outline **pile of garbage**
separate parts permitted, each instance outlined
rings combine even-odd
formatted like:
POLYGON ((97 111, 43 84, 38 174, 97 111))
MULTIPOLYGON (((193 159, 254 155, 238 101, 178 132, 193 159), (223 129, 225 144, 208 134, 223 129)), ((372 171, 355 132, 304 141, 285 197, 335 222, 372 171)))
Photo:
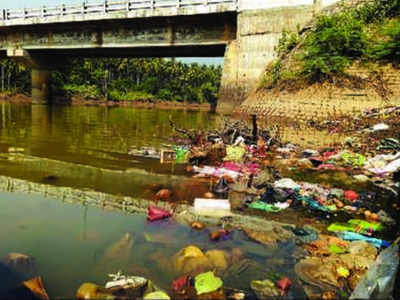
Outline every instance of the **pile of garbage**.
MULTIPOLYGON (((389 252, 394 253, 397 244, 392 245, 384 237, 395 238, 394 228, 399 207, 397 196, 400 188, 400 141, 391 137, 385 137, 378 140, 374 150, 361 144, 360 136, 347 137, 344 144, 320 149, 303 149, 296 145, 284 143, 273 137, 266 131, 258 129, 255 117, 253 117, 251 130, 246 124, 239 122, 224 126, 222 130, 208 133, 181 131, 172 126, 175 130, 188 137, 188 143, 175 148, 176 163, 188 163, 188 168, 198 178, 209 178, 212 183, 209 192, 199 199, 195 199, 195 206, 228 214, 231 192, 242 193, 242 204, 236 207, 240 211, 258 210, 267 213, 282 213, 286 210, 307 210, 316 217, 323 216, 326 223, 325 234, 319 235, 318 240, 304 246, 310 255, 296 265, 296 273, 299 279, 312 287, 305 291, 310 298, 319 297, 330 299, 343 296, 344 290, 348 297, 352 292, 361 295, 357 287, 363 275, 367 278, 371 268, 377 264, 375 260, 389 252), (349 189, 345 187, 333 186, 329 182, 319 183, 296 181, 291 178, 282 178, 282 169, 311 171, 320 173, 343 172, 361 186, 370 188, 349 189), (382 207, 379 190, 389 192, 391 199, 390 206, 382 207), (323 278, 318 278, 319 267, 323 278), (327 269, 321 266, 332 266, 327 269), (315 287, 320 288, 316 293, 315 287)), ((387 131, 392 126, 382 122, 362 128, 358 128, 358 133, 362 132, 365 136, 387 131)), ((399 109, 394 108, 385 113, 398 113, 399 109)), ((276 283, 264 282, 267 286, 276 287, 276 283)), ((364 117, 369 118, 377 116, 368 113, 364 117)), ((303 236, 309 236, 310 232, 303 230, 303 236)), ((388 291, 386 287, 379 292, 384 294, 388 291)), ((392 280, 396 272, 392 270, 392 280)), ((260 281, 253 286, 260 286, 260 281)), ((302 236, 301 229, 297 235, 302 236)))

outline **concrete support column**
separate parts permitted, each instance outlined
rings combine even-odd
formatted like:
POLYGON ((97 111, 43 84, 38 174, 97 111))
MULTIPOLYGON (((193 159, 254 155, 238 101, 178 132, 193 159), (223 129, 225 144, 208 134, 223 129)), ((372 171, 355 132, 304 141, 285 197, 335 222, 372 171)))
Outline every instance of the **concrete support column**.
POLYGON ((219 90, 217 110, 218 113, 227 113, 232 112, 236 105, 240 105, 241 101, 240 89, 238 87, 238 75, 239 71, 238 69, 239 65, 238 56, 238 41, 234 40, 229 43, 226 47, 225 51, 223 67, 220 90, 219 90))
POLYGON ((33 68, 31 73, 32 87, 31 95, 32 97, 32 104, 49 104, 50 102, 49 85, 49 81, 51 73, 51 71, 46 69, 33 68))

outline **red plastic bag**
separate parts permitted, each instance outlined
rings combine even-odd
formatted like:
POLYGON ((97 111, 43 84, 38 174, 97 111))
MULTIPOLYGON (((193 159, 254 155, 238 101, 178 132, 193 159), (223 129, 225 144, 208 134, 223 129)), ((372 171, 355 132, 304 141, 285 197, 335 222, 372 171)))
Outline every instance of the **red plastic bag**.
POLYGON ((163 219, 168 218, 172 216, 171 212, 168 211, 160 208, 158 208, 152 205, 149 205, 148 207, 148 211, 147 220, 150 221, 154 221, 163 219))
POLYGON ((186 293, 187 289, 190 285, 190 277, 186 275, 185 275, 173 281, 172 284, 173 290, 178 293, 186 293))
POLYGON ((291 280, 287 277, 283 277, 282 279, 277 282, 276 281, 276 286, 281 289, 282 296, 283 295, 284 295, 290 287, 292 283, 291 284, 291 280))
POLYGON ((348 190, 347 189, 344 193, 346 199, 352 201, 353 201, 357 200, 359 196, 358 195, 355 191, 348 190))

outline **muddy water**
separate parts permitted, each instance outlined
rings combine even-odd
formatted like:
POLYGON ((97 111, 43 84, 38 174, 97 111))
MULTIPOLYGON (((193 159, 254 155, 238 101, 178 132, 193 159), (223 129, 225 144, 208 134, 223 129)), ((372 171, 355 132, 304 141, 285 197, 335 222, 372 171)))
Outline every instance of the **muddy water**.
MULTIPOLYGON (((93 107, 51 107, 8 104, 2 103, 0 107, 0 174, 31 181, 78 188, 151 199, 160 188, 172 188, 178 200, 190 200, 207 190, 208 183, 192 179, 186 175, 182 166, 162 165, 156 160, 127 155, 131 148, 150 147, 161 148, 170 143, 171 131, 168 120, 170 115, 178 127, 198 129, 208 129, 216 125, 216 117, 204 112, 199 112, 93 107)), ((152 279, 159 286, 168 290, 176 275, 171 267, 171 257, 183 247, 193 244, 205 251, 212 249, 223 249, 229 255, 234 248, 239 248, 244 265, 239 265, 240 269, 250 268, 246 264, 255 264, 263 269, 267 264, 270 269, 293 277, 293 271, 295 244, 291 242, 284 244, 279 248, 271 248, 252 242, 241 232, 234 232, 231 240, 215 243, 209 241, 208 231, 198 232, 173 222, 151 224, 147 223, 144 216, 135 216, 88 207, 63 203, 57 200, 29 194, 0 193, 0 260, 12 251, 34 256, 38 273, 42 277, 50 297, 71 298, 82 282, 106 283, 108 274, 119 271, 152 279)), ((239 276, 236 269, 225 274, 224 281, 227 286, 248 288, 251 280, 260 278, 244 274, 239 276)), ((0 299, 3 292, 16 286, 20 282, 0 265, 0 299)), ((300 287, 294 287, 291 292, 299 295, 300 287)))
MULTIPOLYGON (((22 194, 0 193, 0 236, 1 242, 0 257, 4 257, 10 252, 18 252, 32 255, 35 259, 37 271, 43 278, 50 297, 71 298, 81 283, 89 281, 103 284, 108 280, 107 274, 116 272, 120 270, 124 273, 140 275, 151 279, 158 285, 168 290, 175 275, 171 267, 171 257, 183 247, 193 244, 199 246, 202 250, 219 249, 225 250, 229 255, 235 247, 241 249, 243 261, 256 262, 264 270, 274 270, 292 277, 293 272, 295 244, 289 241, 278 248, 271 248, 251 242, 240 232, 234 232, 232 239, 216 243, 208 241, 208 231, 196 232, 187 227, 179 225, 173 221, 167 221, 160 223, 147 223, 144 216, 124 215, 120 213, 103 211, 97 208, 66 204, 54 199, 22 194)), ((252 276, 246 275, 236 278, 237 273, 233 272, 223 277, 226 284, 248 286, 252 276)), ((6 272, 0 272, 1 292, 17 285, 19 281, 7 280, 11 276, 6 272)), ((295 286, 290 292, 299 295, 299 287, 295 286)))
POLYGON ((178 191, 186 191, 190 194, 175 193, 178 199, 188 199, 192 197, 190 193, 193 189, 182 189, 182 184, 197 188, 199 184, 184 177, 185 173, 182 166, 162 165, 156 160, 128 155, 130 148, 153 147, 160 149, 172 143, 171 138, 173 133, 169 124, 170 116, 178 127, 193 129, 208 129, 215 126, 216 120, 214 115, 203 112, 193 112, 181 110, 168 110, 96 107, 53 107, 10 104, 2 103, 0 107, 0 174, 33 181, 80 188, 89 188, 99 191, 149 199, 161 188, 173 188, 178 191), (17 154, 8 152, 10 147, 23 148, 23 152, 17 154))

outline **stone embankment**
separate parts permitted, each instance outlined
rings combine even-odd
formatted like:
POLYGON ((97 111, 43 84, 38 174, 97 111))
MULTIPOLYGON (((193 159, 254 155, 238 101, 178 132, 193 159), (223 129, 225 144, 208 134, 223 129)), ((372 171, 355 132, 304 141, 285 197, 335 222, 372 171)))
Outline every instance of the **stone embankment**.
MULTIPOLYGON (((65 203, 97 207, 105 210, 118 211, 128 214, 145 214, 152 201, 125 196, 114 195, 90 190, 83 190, 66 187, 62 187, 45 184, 37 183, 5 176, 0 176, 0 191, 7 192, 15 192, 39 195, 60 200, 65 203)), ((283 233, 286 238, 293 237, 293 233, 287 229, 295 226, 293 225, 270 221, 257 217, 245 216, 232 213, 228 218, 229 225, 243 229, 250 229, 258 231, 267 232, 278 231, 283 233)), ((176 205, 166 202, 157 202, 157 207, 170 210, 174 210, 174 218, 177 222, 185 225, 189 225, 194 221, 199 221, 209 225, 215 225, 221 222, 221 218, 217 217, 196 214, 191 206, 182 204, 176 205)))

